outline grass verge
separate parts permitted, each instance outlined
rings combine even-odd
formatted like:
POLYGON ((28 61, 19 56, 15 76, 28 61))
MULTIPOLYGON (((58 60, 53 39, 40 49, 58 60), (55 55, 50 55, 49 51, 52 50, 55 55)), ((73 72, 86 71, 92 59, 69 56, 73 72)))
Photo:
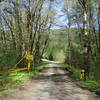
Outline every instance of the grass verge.
POLYGON ((85 81, 80 79, 80 69, 76 68, 72 66, 70 66, 67 64, 59 64, 60 66, 67 69, 72 71, 73 72, 72 76, 77 80, 78 80, 81 85, 85 85, 88 89, 92 90, 92 91, 100 93, 100 83, 96 82, 95 80, 91 80, 89 79, 85 80, 85 81))
POLYGON ((46 67, 48 67, 48 64, 44 62, 40 62, 37 64, 38 63, 34 63, 34 67, 33 65, 30 72, 30 75, 28 71, 21 71, 13 73, 6 74, 0 75, 0 98, 2 98, 15 90, 15 86, 16 86, 24 84, 30 80, 34 77, 38 76, 40 74, 40 70, 41 70, 46 67))

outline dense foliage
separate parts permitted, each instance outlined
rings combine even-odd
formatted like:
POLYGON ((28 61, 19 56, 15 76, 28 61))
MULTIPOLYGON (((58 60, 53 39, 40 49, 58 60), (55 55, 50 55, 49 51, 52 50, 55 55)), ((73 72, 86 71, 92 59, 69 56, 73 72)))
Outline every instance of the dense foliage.
POLYGON ((16 66, 14 66, 19 60, 25 56, 26 52, 29 50, 31 54, 33 57, 33 62, 32 60, 33 66, 33 70, 34 68, 34 63, 40 62, 42 58, 46 58, 47 59, 60 61, 67 64, 73 68, 71 69, 78 69, 78 71, 82 69, 85 69, 85 78, 93 80, 100 82, 100 49, 100 4, 99 0, 6 0, 2 1, 0 1, 0 71, 4 71, 10 69, 14 69, 17 67, 22 67, 27 66, 27 61, 24 59, 21 63, 16 66))

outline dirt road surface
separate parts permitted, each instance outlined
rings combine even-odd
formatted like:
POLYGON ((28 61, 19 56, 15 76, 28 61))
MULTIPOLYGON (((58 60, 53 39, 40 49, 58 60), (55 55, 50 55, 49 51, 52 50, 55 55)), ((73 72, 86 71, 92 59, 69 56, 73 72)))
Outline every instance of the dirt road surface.
POLYGON ((1 100, 100 100, 100 97, 99 97, 93 93, 85 89, 83 89, 77 86, 73 80, 72 82, 72 79, 67 75, 70 73, 60 68, 59 67, 58 65, 51 63, 49 64, 49 68, 43 70, 43 74, 37 78, 26 84, 17 88, 16 91, 9 95, 3 99, 1 100))

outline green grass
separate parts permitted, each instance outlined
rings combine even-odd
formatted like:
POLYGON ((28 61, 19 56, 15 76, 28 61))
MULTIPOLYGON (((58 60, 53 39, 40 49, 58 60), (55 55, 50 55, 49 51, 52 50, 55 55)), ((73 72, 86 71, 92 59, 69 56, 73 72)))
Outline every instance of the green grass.
POLYGON ((19 85, 25 83, 28 79, 28 73, 24 72, 17 72, 15 73, 5 74, 1 76, 0 77, 0 97, 1 99, 4 95, 5 96, 14 90, 14 88, 13 87, 17 85, 19 85))
POLYGON ((48 63, 44 62, 40 61, 42 62, 37 63, 33 63, 33 67, 32 68, 33 70, 37 70, 38 71, 43 69, 44 68, 48 67, 48 63))
POLYGON ((20 85, 23 84, 29 80, 29 78, 28 73, 23 71, 24 72, 18 72, 7 74, 3 74, 5 75, 0 76, 0 98, 4 97, 5 96, 14 90, 14 86, 20 85))
POLYGON ((85 81, 81 81, 80 83, 86 86, 90 89, 94 91, 99 91, 100 93, 100 83, 95 82, 97 81, 91 80, 87 80, 85 81))
POLYGON ((67 64, 59 64, 61 67, 66 68, 74 73, 73 74, 72 76, 76 79, 79 80, 80 78, 80 69, 78 68, 73 67, 75 66, 70 66, 67 64))
POLYGON ((96 91, 100 92, 100 83, 96 82, 98 81, 88 79, 86 80, 85 81, 80 79, 80 69, 76 68, 72 66, 70 66, 67 64, 59 64, 60 66, 68 69, 72 71, 73 73, 73 75, 72 75, 75 79, 79 81, 79 83, 86 86, 90 89, 96 92, 96 91))
POLYGON ((32 78, 37 76, 41 73, 39 71, 43 69, 44 68, 48 67, 48 64, 43 62, 39 62, 41 63, 36 64, 38 63, 33 64, 35 65, 33 66, 32 67, 30 73, 27 71, 21 71, 13 73, 6 74, 0 75, 0 98, 1 98, 7 95, 15 90, 15 88, 13 87, 24 84, 30 80, 34 79, 32 78))

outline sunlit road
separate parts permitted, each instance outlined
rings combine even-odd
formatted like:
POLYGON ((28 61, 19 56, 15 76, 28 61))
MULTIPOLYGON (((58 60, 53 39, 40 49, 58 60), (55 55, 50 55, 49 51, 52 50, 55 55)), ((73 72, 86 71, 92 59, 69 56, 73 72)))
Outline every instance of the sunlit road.
POLYGON ((2 100, 100 100, 100 98, 93 93, 85 89, 83 89, 77 86, 68 75, 70 73, 60 68, 59 67, 58 65, 54 64, 51 62, 49 64, 49 68, 47 68, 43 70, 43 74, 37 78, 30 82, 25 85, 18 87, 18 89, 16 91, 5 98, 2 100))

